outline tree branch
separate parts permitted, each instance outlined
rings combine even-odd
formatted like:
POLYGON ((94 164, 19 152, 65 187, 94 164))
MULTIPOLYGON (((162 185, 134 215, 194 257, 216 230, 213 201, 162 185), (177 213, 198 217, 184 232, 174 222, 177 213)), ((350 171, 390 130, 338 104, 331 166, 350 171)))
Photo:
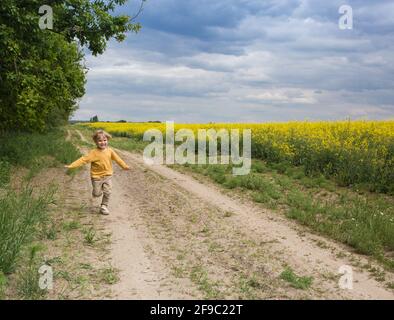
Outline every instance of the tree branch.
POLYGON ((130 19, 131 22, 137 18, 142 12, 143 11, 144 3, 147 1, 145 0, 141 0, 141 4, 139 9, 137 13, 130 19))

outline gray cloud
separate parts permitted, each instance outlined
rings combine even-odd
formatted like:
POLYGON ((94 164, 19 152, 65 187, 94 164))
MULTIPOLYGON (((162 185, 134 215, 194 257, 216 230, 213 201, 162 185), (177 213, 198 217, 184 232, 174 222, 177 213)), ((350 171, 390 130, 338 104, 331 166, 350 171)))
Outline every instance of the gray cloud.
MULTIPOLYGON (((339 7, 344 2, 336 0, 327 3, 309 0, 272 0, 268 1, 224 0, 210 1, 150 0, 141 18, 143 28, 140 34, 130 36, 125 43, 119 44, 112 42, 104 55, 97 58, 86 56, 89 69, 87 94, 74 118, 88 118, 97 113, 107 120, 172 120, 186 122, 233 121, 278 121, 312 119, 343 119, 347 117, 379 119, 394 117, 394 55, 394 4, 390 1, 348 1, 354 12, 354 30, 342 30, 338 29, 339 7)), ((132 7, 125 7, 129 13, 132 7)))

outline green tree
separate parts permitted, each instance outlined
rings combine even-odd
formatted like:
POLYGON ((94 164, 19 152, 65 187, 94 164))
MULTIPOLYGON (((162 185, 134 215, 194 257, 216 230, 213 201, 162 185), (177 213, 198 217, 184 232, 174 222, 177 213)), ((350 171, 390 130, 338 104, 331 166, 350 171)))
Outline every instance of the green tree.
POLYGON ((98 117, 97 115, 95 116, 90 119, 90 122, 99 122, 98 117))
POLYGON ((54 25, 53 30, 40 30, 39 25, 40 16, 37 11, 43 3, 39 0, 0 0, 0 131, 10 130, 43 131, 49 127, 58 125, 67 120, 76 109, 78 100, 84 95, 86 69, 83 63, 83 46, 95 55, 103 53, 110 38, 114 38, 120 41, 124 40, 128 31, 138 32, 141 26, 128 16, 112 14, 116 7, 124 4, 127 0, 49 0, 45 2, 53 8, 54 16, 54 25))

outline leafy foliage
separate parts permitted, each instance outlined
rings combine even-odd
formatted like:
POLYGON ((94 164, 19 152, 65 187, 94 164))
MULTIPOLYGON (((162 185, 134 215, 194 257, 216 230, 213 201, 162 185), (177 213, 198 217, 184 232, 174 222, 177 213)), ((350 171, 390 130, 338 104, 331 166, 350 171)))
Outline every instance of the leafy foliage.
POLYGON ((87 47, 94 55, 101 54, 105 51, 107 41, 113 37, 120 41, 124 40, 128 31, 138 32, 141 27, 138 23, 132 23, 130 17, 122 15, 117 16, 111 15, 117 6, 125 4, 126 0, 53 0, 46 3, 53 8, 54 20, 53 30, 41 30, 39 26, 40 15, 38 11, 43 3, 39 0, 1 0, 0 5, 0 131, 12 130, 27 131, 42 131, 61 124, 77 109, 77 101, 85 94, 86 69, 83 63, 83 55, 82 48, 87 47))

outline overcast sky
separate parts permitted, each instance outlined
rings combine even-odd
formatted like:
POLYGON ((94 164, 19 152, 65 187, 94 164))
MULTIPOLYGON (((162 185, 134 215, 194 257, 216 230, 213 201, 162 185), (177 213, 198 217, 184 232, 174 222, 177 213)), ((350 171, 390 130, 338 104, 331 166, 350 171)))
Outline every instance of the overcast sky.
MULTIPOLYGON (((89 69, 87 91, 73 119, 84 120, 96 115, 102 120, 116 121, 122 119, 130 121, 171 120, 178 122, 255 122, 303 120, 368 119, 394 119, 394 0, 152 0, 148 0, 139 19, 143 27, 139 34, 130 34, 124 43, 110 42, 106 53, 98 57, 86 56, 86 62, 89 69), (353 30, 341 30, 338 25, 341 15, 338 11, 343 3, 353 7, 353 30)), ((138 0, 133 0, 119 11, 133 15, 138 7, 138 0)))

